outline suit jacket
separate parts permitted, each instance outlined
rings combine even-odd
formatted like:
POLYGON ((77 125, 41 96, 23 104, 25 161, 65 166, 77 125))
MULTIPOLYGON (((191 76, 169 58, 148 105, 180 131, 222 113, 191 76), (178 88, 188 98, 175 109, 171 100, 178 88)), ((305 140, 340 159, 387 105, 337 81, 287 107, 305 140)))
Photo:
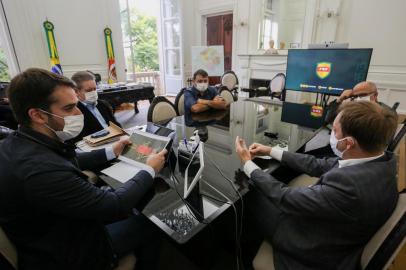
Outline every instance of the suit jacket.
POLYGON ((104 224, 126 218, 133 208, 150 188, 153 182, 151 175, 144 171, 139 172, 135 177, 113 192, 101 190, 88 182, 82 170, 95 168, 107 162, 104 149, 78 155, 71 146, 52 139, 23 126, 20 130, 10 135, 0 143, 0 224, 17 249, 20 269, 108 269, 114 257, 110 244, 110 240, 105 230, 104 224))
MULTIPOLYGON (((95 116, 87 109, 87 107, 80 102, 78 102, 78 107, 84 115, 84 126, 82 132, 78 136, 68 142, 75 143, 83 139, 83 137, 87 136, 103 129, 103 126, 99 122, 95 116)), ((108 125, 110 121, 117 125, 121 127, 121 126, 117 121, 114 116, 113 111, 110 105, 105 101, 99 99, 96 106, 100 113, 103 117, 108 125)))
MULTIPOLYGON (((380 228, 389 217, 395 208, 398 197, 396 179, 396 159, 392 153, 387 153, 382 157, 367 163, 338 168, 338 158, 317 159, 309 155, 283 152, 282 163, 297 171, 321 178, 314 186, 292 188, 287 186, 261 170, 255 170, 251 176, 252 183, 282 212, 279 219, 274 221, 277 227, 271 239, 266 239, 272 244, 274 251, 275 269, 358 269, 363 248, 376 231, 380 228)), ((261 214, 266 215, 267 209, 261 209, 261 214)))

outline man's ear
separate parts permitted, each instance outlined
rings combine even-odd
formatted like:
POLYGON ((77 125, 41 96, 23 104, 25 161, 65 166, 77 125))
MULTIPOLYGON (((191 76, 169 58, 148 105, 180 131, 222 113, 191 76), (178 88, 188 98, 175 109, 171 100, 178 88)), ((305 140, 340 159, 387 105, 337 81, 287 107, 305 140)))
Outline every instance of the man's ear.
POLYGON ((42 125, 47 123, 48 121, 48 116, 44 113, 39 110, 40 109, 34 108, 32 108, 28 110, 28 116, 30 117, 31 121, 31 122, 42 125))
POLYGON ((350 145, 350 148, 354 148, 356 144, 358 144, 356 140, 352 137, 348 137, 348 139, 347 140, 350 145))

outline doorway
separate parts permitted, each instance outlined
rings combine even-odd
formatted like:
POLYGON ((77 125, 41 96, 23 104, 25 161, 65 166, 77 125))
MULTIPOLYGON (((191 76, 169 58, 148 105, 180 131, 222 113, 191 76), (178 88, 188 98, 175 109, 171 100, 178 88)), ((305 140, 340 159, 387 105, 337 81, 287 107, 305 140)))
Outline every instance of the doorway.
MULTIPOLYGON (((206 23, 207 33, 206 37, 207 46, 222 45, 224 46, 224 70, 226 71, 231 70, 232 64, 232 51, 233 29, 233 13, 228 14, 212 16, 207 17, 207 25, 206 23)), ((220 83, 220 76, 209 76, 209 84, 214 85, 220 83)))

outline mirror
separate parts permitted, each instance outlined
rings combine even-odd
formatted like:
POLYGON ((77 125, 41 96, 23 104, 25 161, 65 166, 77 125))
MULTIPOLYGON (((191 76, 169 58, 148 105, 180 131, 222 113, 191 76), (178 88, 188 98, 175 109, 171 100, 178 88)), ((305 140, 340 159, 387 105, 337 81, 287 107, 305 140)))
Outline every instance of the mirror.
POLYGON ((306 4, 307 0, 262 0, 262 15, 259 27, 258 49, 270 51, 272 53, 273 50, 280 49, 301 48, 303 30, 306 8, 306 4))

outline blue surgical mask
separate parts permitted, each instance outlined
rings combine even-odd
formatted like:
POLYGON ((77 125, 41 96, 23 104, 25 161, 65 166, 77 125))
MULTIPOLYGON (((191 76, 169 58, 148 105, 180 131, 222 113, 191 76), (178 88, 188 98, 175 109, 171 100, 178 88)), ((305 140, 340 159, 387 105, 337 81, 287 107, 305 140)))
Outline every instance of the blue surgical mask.
POLYGON ((338 142, 342 141, 348 138, 348 137, 343 138, 339 140, 336 138, 334 130, 332 130, 330 137, 330 145, 335 155, 341 158, 342 158, 344 153, 347 150, 342 151, 342 153, 339 149, 338 151, 337 146, 338 142))

